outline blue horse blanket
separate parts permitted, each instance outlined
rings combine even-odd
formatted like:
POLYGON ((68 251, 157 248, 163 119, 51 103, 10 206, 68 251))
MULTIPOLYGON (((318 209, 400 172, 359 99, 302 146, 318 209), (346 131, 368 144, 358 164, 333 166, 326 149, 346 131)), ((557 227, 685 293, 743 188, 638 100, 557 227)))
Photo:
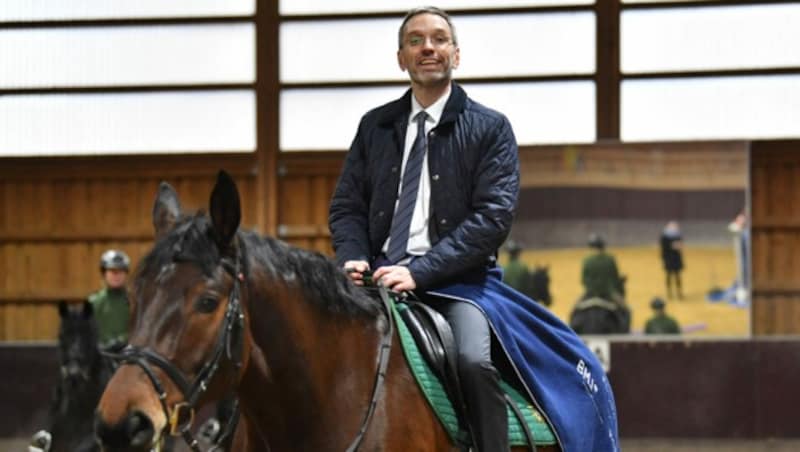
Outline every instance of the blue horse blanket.
POLYGON ((488 273, 468 281, 427 290, 427 295, 468 301, 478 306, 488 318, 494 332, 517 370, 528 393, 549 421, 564 452, 615 452, 620 450, 618 437, 616 408, 612 390, 600 362, 573 331, 547 309, 501 282, 502 270, 493 268, 488 273))

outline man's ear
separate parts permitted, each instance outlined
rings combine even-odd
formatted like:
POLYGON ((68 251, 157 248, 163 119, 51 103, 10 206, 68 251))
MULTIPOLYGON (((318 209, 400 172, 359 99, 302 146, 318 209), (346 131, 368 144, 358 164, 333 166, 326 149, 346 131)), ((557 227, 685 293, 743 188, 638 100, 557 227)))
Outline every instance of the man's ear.
POLYGON ((405 72, 407 69, 407 68, 402 59, 401 54, 402 49, 399 49, 397 52, 397 58, 398 64, 401 70, 401 71, 405 72))

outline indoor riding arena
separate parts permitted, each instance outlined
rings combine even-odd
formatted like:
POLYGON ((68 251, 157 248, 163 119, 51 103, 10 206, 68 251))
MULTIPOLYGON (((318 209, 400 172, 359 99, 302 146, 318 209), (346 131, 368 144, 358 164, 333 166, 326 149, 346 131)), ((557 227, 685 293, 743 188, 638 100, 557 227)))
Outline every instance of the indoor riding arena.
MULTIPOLYGON (((587 298, 583 262, 600 250, 613 257, 620 277, 618 289, 598 306, 627 313, 627 327, 618 334, 583 334, 582 339, 603 365, 615 399, 621 450, 635 452, 688 451, 800 451, 797 386, 800 364, 800 62, 800 1, 642 0, 448 0, 438 5, 451 15, 460 60, 451 75, 473 100, 502 113, 511 124, 518 146, 520 182, 518 203, 508 238, 497 250, 497 265, 507 267, 516 248, 532 282, 550 293, 550 302, 530 295, 568 326, 587 298), (674 334, 658 334, 651 319, 667 314, 677 326, 674 334)), ((398 67, 398 30, 406 12, 419 4, 402 0, 360 2, 235 0, 193 0, 120 2, 3 0, 0 11, 0 451, 27 452, 35 433, 50 427, 69 367, 59 331, 67 314, 90 316, 83 303, 107 284, 101 255, 119 249, 128 257, 131 278, 153 247, 163 216, 154 202, 165 181, 179 194, 183 212, 219 215, 209 195, 223 169, 238 186, 242 227, 301 249, 335 257, 328 221, 330 201, 363 114, 406 93, 410 75, 398 67)), ((197 436, 215 409, 212 403, 198 406, 190 431, 197 436)), ((93 401, 84 424, 94 428, 93 401)), ((106 380, 92 384, 98 400, 106 380)), ((177 437, 174 450, 191 450, 177 437)), ((236 270, 231 281, 245 280, 236 270)))

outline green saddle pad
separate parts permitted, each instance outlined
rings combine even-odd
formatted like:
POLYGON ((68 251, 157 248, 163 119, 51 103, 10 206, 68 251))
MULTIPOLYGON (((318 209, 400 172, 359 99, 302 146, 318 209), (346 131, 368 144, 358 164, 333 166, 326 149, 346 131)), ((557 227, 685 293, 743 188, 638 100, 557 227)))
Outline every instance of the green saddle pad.
MULTIPOLYGON (((470 444, 468 432, 460 425, 454 408, 446 393, 442 384, 423 357, 407 326, 398 311, 408 309, 407 305, 400 303, 392 303, 392 308, 404 354, 415 378, 430 405, 442 423, 452 440, 459 444, 470 444)), ((500 385, 504 391, 517 406, 525 419, 537 445, 556 445, 556 439, 547 423, 537 409, 514 388, 503 380, 500 385)), ((507 409, 510 446, 523 446, 528 445, 528 441, 517 417, 509 406, 507 409)))

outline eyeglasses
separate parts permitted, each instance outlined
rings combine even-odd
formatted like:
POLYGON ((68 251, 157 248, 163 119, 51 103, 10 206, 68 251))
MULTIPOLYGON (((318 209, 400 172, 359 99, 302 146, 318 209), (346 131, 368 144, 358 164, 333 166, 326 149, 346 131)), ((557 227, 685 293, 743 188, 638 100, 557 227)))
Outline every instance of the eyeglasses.
POLYGON ((444 47, 452 43, 451 38, 445 35, 436 35, 428 37, 420 35, 414 35, 407 38, 405 42, 409 47, 418 47, 424 45, 427 40, 430 39, 431 45, 438 48, 444 47))

